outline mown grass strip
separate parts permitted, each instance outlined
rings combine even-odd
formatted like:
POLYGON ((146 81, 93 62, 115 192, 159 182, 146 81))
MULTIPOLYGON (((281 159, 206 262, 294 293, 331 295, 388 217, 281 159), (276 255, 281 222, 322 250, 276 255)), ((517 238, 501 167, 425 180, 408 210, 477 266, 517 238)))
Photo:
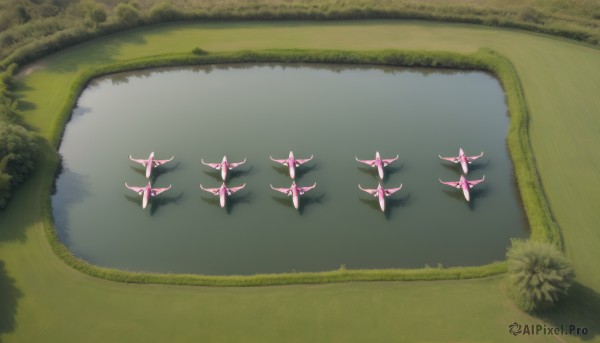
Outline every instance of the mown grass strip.
MULTIPOLYGON (((482 70, 496 74, 505 89, 511 120, 507 140, 522 200, 531 229, 531 239, 543 242, 549 242, 560 248, 561 243, 557 225, 553 220, 539 181, 529 142, 527 127, 528 113, 524 96, 517 73, 510 61, 492 50, 484 49, 468 55, 446 52, 384 50, 373 52, 357 52, 334 50, 278 50, 240 51, 229 53, 208 53, 195 49, 197 53, 169 54, 148 57, 116 63, 86 70, 80 74, 69 90, 68 98, 54 124, 49 139, 49 145, 43 150, 50 152, 57 148, 73 107, 82 91, 92 78, 121 71, 173 66, 227 63, 301 63, 370 64, 411 67, 435 67, 482 70)), ((72 267, 89 275, 120 282, 215 286, 252 286, 323 283, 357 281, 396 281, 462 279, 485 277, 506 272, 506 262, 498 262, 476 267, 363 270, 349 270, 343 269, 327 272, 266 274, 247 276, 210 276, 194 274, 168 274, 133 272, 96 266, 76 257, 58 238, 53 222, 49 195, 43 203, 44 226, 50 243, 56 254, 72 267)), ((53 154, 44 187, 48 195, 51 191, 58 162, 57 154, 53 154)))

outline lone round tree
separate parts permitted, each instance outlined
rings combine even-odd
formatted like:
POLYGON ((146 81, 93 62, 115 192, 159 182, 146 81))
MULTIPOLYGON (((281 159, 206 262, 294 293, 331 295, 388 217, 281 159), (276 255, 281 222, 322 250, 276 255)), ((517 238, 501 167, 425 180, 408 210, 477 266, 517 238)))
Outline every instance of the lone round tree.
POLYGON ((508 262, 509 284, 510 293, 519 307, 525 311, 539 311, 553 307, 562 295, 566 295, 574 279, 574 270, 570 261, 553 245, 539 242, 519 240, 513 240, 512 245, 507 254, 508 262))

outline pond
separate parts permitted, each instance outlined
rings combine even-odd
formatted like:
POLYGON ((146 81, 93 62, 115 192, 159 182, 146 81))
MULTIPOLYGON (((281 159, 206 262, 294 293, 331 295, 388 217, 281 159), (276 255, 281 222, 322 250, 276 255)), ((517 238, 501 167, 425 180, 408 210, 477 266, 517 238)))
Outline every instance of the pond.
POLYGON ((497 79, 484 72, 361 66, 243 64, 161 69, 115 74, 93 80, 82 94, 67 125, 60 149, 64 161, 51 202, 58 236, 75 255, 97 265, 135 271, 187 273, 221 275, 333 270, 343 265, 348 269, 480 265, 503 259, 511 237, 528 237, 529 230, 518 194, 512 164, 505 143, 509 120, 504 93, 497 79), (154 187, 173 187, 152 200, 143 211, 140 197, 123 185, 144 186, 147 182, 142 166, 130 161, 128 155, 146 159, 152 150, 160 160, 175 156, 174 160, 157 168, 151 178, 154 187), (200 183, 207 187, 220 187, 220 174, 200 162, 220 162, 225 154, 231 163, 247 159, 226 182, 230 186, 247 185, 229 199, 227 208, 220 208, 218 198, 199 189, 200 183), (297 158, 315 158, 299 168, 296 180, 300 186, 318 185, 300 198, 300 210, 294 209, 291 199, 269 187, 289 187, 291 180, 285 167, 273 163, 268 156, 284 159, 292 149, 297 158), (383 187, 404 187, 387 199, 386 213, 381 212, 377 199, 358 189, 358 183, 367 188, 377 188, 378 171, 355 161, 355 157, 372 160, 377 149, 383 158, 400 157, 387 167, 383 187), (467 179, 486 179, 472 190, 471 201, 467 202, 460 191, 438 182, 460 179, 460 166, 440 160, 438 156, 457 156, 460 147, 469 155, 485 154, 472 164, 467 179))

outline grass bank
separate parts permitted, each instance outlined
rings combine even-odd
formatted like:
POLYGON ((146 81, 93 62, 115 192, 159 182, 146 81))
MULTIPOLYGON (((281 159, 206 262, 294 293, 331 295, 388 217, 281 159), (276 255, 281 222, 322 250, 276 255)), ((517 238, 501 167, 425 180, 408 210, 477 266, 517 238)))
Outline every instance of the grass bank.
MULTIPOLYGON (((176 341, 262 342, 303 341, 321 342, 410 341, 509 341, 508 325, 514 322, 555 326, 565 322, 588 327, 591 333, 587 337, 561 336, 555 338, 568 342, 597 341, 600 337, 600 276, 597 272, 597 262, 600 258, 600 217, 596 208, 600 198, 599 150, 588 148, 600 144, 597 129, 600 125, 600 76, 600 50, 541 35, 476 26, 404 21, 360 21, 356 22, 188 23, 154 26, 105 37, 60 52, 23 69, 17 92, 24 119, 47 142, 73 82, 86 70, 164 53, 187 54, 197 45, 209 51, 233 52, 242 49, 332 49, 360 51, 390 49, 399 50, 448 51, 460 54, 470 54, 483 47, 491 48, 510 59, 519 76, 529 113, 528 130, 542 184, 553 213, 560 226, 565 250, 576 266, 578 285, 557 311, 547 315, 533 316, 518 311, 506 297, 503 276, 471 280, 395 282, 360 282, 262 287, 196 287, 118 283, 88 276, 66 265, 53 251, 47 239, 41 207, 48 194, 44 182, 50 179, 45 173, 55 165, 49 160, 54 149, 47 143, 34 174, 19 190, 5 211, 0 212, 0 337, 3 342, 153 342, 176 341)), ((529 336, 522 339, 532 342, 547 342, 549 336, 529 336)))
MULTIPOLYGON (((560 247, 561 242, 557 227, 553 221, 539 182, 529 143, 527 128, 528 113, 517 74, 510 61, 490 50, 482 50, 469 55, 445 52, 409 51, 384 51, 356 52, 337 50, 286 50, 244 51, 210 54, 198 49, 188 53, 153 56, 111 64, 89 69, 80 74, 70 88, 67 99, 49 134, 52 146, 58 148, 63 130, 80 93, 91 79, 98 76, 122 71, 157 67, 225 63, 263 63, 268 62, 291 63, 370 64, 410 67, 435 67, 485 70, 493 73, 500 79, 506 94, 511 120, 507 139, 521 195, 534 240, 552 243, 560 247)), ((506 264, 501 262, 475 267, 367 270, 343 270, 310 273, 306 272, 245 276, 215 276, 147 273, 137 273, 95 266, 74 256, 60 241, 52 222, 51 204, 48 195, 43 207, 46 231, 53 249, 65 262, 84 273, 114 281, 134 283, 149 283, 215 286, 257 286, 301 283, 306 284, 352 281, 427 280, 459 279, 485 277, 506 271, 506 264)), ((48 170, 45 189, 49 192, 53 181, 57 164, 54 158, 54 168, 48 170)))

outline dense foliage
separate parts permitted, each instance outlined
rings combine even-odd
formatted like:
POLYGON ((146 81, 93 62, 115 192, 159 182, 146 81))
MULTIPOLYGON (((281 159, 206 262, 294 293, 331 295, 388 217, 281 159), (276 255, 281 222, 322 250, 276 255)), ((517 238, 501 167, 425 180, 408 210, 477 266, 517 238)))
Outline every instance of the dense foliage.
POLYGON ((11 193, 11 189, 23 182, 33 169, 34 161, 36 156, 37 148, 33 134, 20 125, 16 107, 16 101, 11 98, 10 88, 12 87, 12 75, 17 65, 12 65, 0 76, 0 209, 6 205, 11 193))
POLYGON ((17 53, 5 63, 22 62, 24 56, 30 61, 47 53, 104 34, 140 25, 175 20, 262 20, 285 19, 364 19, 387 18, 422 19, 471 23, 495 26, 512 27, 558 35, 582 41, 595 45, 600 44, 600 2, 585 0, 523 0, 518 2, 506 0, 483 0, 475 2, 468 0, 382 0, 378 1, 364 0, 256 0, 252 1, 238 0, 225 1, 205 0, 192 1, 180 0, 133 0, 122 2, 99 0, 0 0, 0 60, 17 53))
POLYGON ((513 240, 512 246, 507 253, 508 261, 508 278, 510 293, 519 307, 526 311, 537 311, 549 309, 555 305, 561 297, 566 295, 575 278, 573 267, 569 260, 554 246, 550 244, 528 240, 513 240))

